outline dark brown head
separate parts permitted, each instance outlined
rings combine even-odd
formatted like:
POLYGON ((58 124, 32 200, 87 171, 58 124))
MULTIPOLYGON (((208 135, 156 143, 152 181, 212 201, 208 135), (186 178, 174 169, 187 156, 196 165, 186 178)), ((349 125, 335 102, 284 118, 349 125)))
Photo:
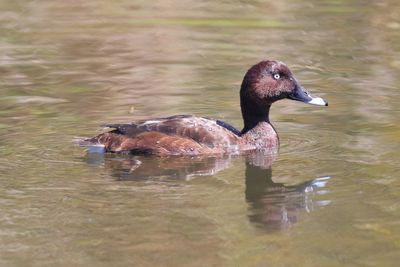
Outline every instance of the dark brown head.
POLYGON ((245 131, 250 130, 246 128, 255 127, 255 124, 262 120, 269 121, 268 117, 269 109, 272 103, 281 99, 287 98, 311 104, 328 106, 328 103, 321 98, 317 97, 312 97, 300 84, 294 77, 289 68, 283 62, 272 60, 265 60, 267 61, 262 61, 255 65, 248 70, 242 82, 240 94, 242 112, 245 124, 245 131))

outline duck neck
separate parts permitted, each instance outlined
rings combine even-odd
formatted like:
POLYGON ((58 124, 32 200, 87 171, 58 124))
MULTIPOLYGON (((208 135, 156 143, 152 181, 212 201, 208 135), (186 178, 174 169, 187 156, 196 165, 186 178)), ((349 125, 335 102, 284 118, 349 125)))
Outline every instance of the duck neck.
POLYGON ((260 105, 255 103, 251 103, 247 101, 243 101, 243 99, 241 99, 241 105, 242 115, 244 123, 244 127, 241 132, 241 134, 245 134, 248 131, 252 129, 260 122, 265 122, 270 123, 269 118, 269 113, 271 105, 269 104, 265 104, 261 106, 260 105))

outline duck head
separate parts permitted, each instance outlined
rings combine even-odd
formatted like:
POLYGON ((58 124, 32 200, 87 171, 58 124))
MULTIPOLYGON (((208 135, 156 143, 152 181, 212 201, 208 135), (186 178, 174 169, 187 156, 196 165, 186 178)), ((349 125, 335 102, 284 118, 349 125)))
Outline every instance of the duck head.
POLYGON ((263 121, 269 122, 269 110, 272 103, 282 99, 290 99, 303 102, 309 104, 324 106, 328 106, 328 102, 319 97, 313 97, 307 92, 295 78, 289 68, 283 62, 272 60, 267 60, 260 62, 249 69, 244 78, 241 87, 240 94, 241 108, 245 126, 242 132, 246 132, 255 126, 258 122, 263 121))

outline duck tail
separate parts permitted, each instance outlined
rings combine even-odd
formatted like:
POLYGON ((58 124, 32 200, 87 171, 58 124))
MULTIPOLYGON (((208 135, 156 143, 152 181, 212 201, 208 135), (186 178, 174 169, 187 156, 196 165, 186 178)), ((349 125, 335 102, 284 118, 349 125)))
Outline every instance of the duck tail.
POLYGON ((96 138, 85 138, 77 137, 73 139, 73 143, 79 146, 87 148, 89 153, 104 153, 105 151, 105 147, 104 145, 99 143, 96 138))

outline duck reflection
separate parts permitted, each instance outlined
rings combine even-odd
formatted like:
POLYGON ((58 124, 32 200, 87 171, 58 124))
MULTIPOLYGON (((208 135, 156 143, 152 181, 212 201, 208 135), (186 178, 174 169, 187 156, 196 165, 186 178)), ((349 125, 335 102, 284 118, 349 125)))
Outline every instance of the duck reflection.
POLYGON ((198 176, 213 175, 222 170, 229 168, 240 156, 212 157, 195 157, 175 156, 163 157, 141 156, 126 156, 114 154, 105 155, 97 153, 92 154, 88 154, 87 161, 89 164, 100 165, 104 165, 106 169, 110 170, 112 176, 119 180, 139 180, 160 179, 164 179, 168 180, 175 179, 189 180, 193 177, 198 176))
MULTIPOLYGON (((248 217, 250 221, 259 227, 268 230, 283 230, 291 228, 292 225, 297 222, 299 213, 303 210, 310 212, 316 207, 324 206, 329 204, 330 200, 313 200, 327 191, 323 189, 330 177, 324 177, 315 179, 296 185, 289 186, 282 183, 277 183, 272 180, 272 172, 271 165, 275 158, 276 154, 272 154, 266 155, 261 153, 248 155, 247 154, 245 164, 245 198, 248 204, 248 217)), ((208 175, 213 175, 220 171, 228 168, 234 164, 241 162, 243 158, 239 156, 215 157, 132 157, 117 155, 89 154, 87 159, 88 163, 98 165, 100 164, 105 166, 117 180, 135 180, 164 179, 168 180, 175 179, 190 179, 195 176, 208 175)))
POLYGON ((254 165, 246 161, 246 169, 245 178, 246 184, 245 195, 246 199, 249 204, 249 220, 268 230, 280 230, 289 229, 293 224, 297 222, 299 210, 303 210, 310 212, 317 206, 324 206, 329 204, 330 200, 325 200, 313 201, 313 197, 317 194, 326 192, 320 189, 325 186, 329 177, 323 177, 315 179, 293 186, 288 186, 282 183, 276 183, 272 181, 272 171, 270 167, 266 169, 261 166, 254 165))

